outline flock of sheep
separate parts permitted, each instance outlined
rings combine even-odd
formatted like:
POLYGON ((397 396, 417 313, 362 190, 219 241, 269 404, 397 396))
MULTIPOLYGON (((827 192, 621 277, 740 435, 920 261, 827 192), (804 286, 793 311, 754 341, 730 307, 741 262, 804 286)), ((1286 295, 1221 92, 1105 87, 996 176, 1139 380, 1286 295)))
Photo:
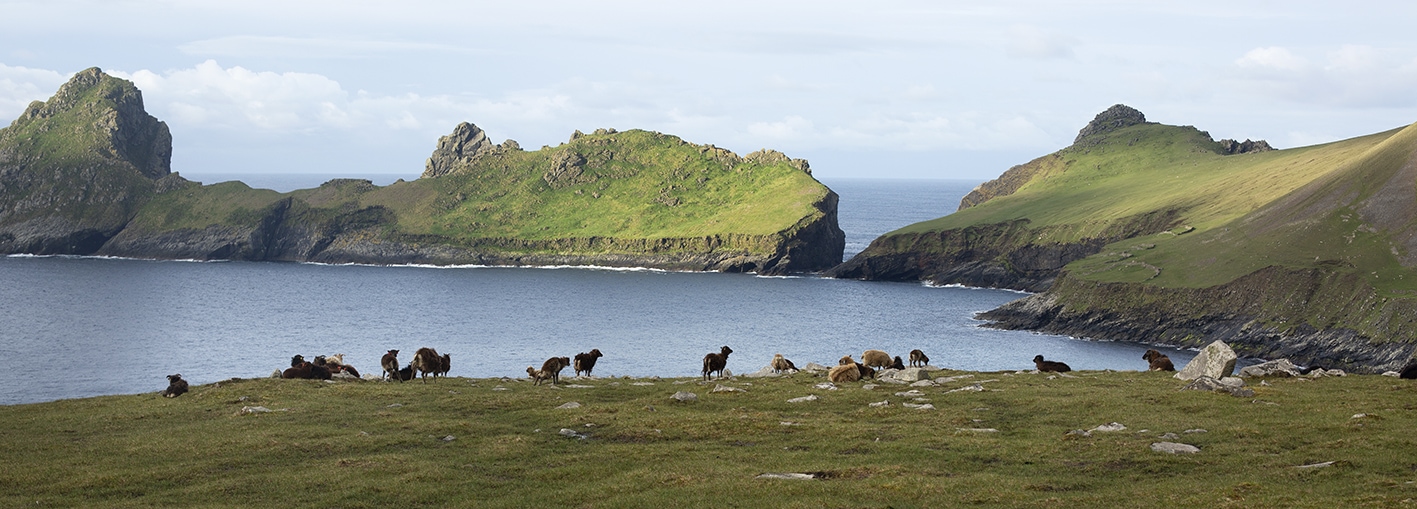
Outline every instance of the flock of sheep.
MULTIPOLYGON (((451 371, 450 354, 440 354, 433 348, 424 347, 416 351, 412 360, 407 366, 401 367, 397 357, 399 350, 391 349, 381 358, 382 379, 408 381, 419 375, 425 384, 430 373, 435 380, 451 371)), ((837 383, 850 382, 874 377, 877 369, 906 369, 900 356, 891 357, 886 351, 870 349, 863 352, 861 362, 857 362, 849 355, 842 357, 836 366, 827 371, 829 379, 837 383)), ((291 358, 291 367, 279 373, 280 378, 295 379, 332 379, 334 374, 346 373, 356 378, 360 376, 354 367, 344 363, 343 353, 329 356, 316 356, 313 362, 305 360, 301 354, 291 358)), ((569 366, 574 366, 575 376, 590 376, 597 360, 604 355, 597 348, 571 357, 553 357, 546 360, 539 370, 532 366, 525 368, 536 386, 549 379, 553 385, 559 383, 560 371, 569 366)), ((734 350, 725 345, 717 352, 712 352, 704 356, 701 374, 704 380, 711 380, 715 372, 723 379, 728 357, 734 350)), ((1156 350, 1147 350, 1142 359, 1148 361, 1150 370, 1171 371, 1176 370, 1169 358, 1156 350)), ((160 393, 166 397, 176 397, 188 391, 188 382, 182 379, 180 374, 168 375, 169 387, 160 393)), ((1037 370, 1045 372, 1068 372, 1072 369, 1063 362, 1045 360, 1041 354, 1033 359, 1037 370)), ((770 364, 773 373, 790 373, 798 370, 794 363, 780 354, 775 354, 770 364)), ((909 352, 909 367, 926 367, 930 359, 919 348, 909 352)), ((1417 376, 1417 368, 1413 368, 1413 376, 1417 376)))

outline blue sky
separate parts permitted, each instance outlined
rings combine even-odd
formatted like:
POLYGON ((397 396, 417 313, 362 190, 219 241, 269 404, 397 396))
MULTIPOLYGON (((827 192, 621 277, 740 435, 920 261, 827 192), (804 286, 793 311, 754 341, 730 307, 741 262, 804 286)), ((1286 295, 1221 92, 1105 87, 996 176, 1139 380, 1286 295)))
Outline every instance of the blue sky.
POLYGON ((199 180, 204 173, 418 174, 437 140, 461 121, 474 122, 496 141, 512 138, 528 149, 562 143, 576 130, 642 128, 746 153, 767 147, 810 160, 818 177, 991 178, 1011 166, 1066 146, 1091 117, 1116 102, 1134 106, 1156 122, 1197 126, 1217 138, 1264 139, 1281 148, 1329 142, 1417 122, 1417 38, 1410 27, 1417 5, 1409 2, 1212 2, 1010 1, 754 2, 572 1, 482 2, 52 1, 0 1, 0 119, 14 119, 29 101, 48 98, 73 72, 93 66, 134 81, 143 90, 149 112, 168 123, 174 135, 174 169, 199 180))

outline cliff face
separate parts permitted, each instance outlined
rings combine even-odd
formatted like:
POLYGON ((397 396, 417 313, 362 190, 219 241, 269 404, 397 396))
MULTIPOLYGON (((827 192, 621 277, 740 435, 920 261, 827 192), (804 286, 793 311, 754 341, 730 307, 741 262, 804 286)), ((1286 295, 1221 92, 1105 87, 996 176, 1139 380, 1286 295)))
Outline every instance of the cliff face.
POLYGON ((224 259, 332 262, 518 265, 598 265, 779 274, 822 270, 840 262, 845 237, 836 223, 837 195, 812 178, 807 163, 767 149, 743 157, 710 145, 695 145, 671 136, 643 131, 578 133, 563 145, 528 153, 511 140, 494 145, 476 125, 464 123, 439 141, 420 179, 380 188, 365 180, 334 179, 318 188, 282 194, 230 182, 205 187, 170 172, 171 138, 165 125, 143 112, 141 93, 131 84, 90 69, 78 74, 48 102, 32 104, 12 126, 0 132, 0 253, 81 254, 167 259, 224 259))
POLYGON ((157 182, 170 174, 171 138, 166 125, 144 112, 141 93, 127 81, 109 77, 95 67, 79 72, 47 102, 34 102, 7 128, 0 130, 0 253, 91 254, 118 232, 155 191, 157 182))

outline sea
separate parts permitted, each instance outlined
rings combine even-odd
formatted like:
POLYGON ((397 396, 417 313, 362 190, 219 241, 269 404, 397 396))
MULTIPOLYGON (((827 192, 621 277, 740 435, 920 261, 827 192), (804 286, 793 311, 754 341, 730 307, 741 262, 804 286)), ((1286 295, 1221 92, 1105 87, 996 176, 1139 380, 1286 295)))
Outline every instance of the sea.
MULTIPOLYGON (((0 404, 11 405, 104 395, 153 393, 167 387, 166 375, 179 374, 195 385, 235 378, 266 377, 289 366, 290 357, 339 354, 362 373, 380 374, 379 358, 394 348, 405 365, 420 346, 451 354, 451 377, 525 377, 527 366, 540 366, 545 359, 598 349, 604 354, 594 369, 595 376, 698 377, 704 355, 730 345, 729 371, 740 374, 758 371, 778 352, 798 364, 834 365, 840 357, 876 348, 905 358, 912 349, 924 350, 935 367, 987 371, 1032 369, 1035 354, 1082 370, 1144 370, 1143 351, 1156 347, 1181 367, 1195 352, 1122 341, 1098 341, 985 327, 974 315, 1027 295, 1014 291, 905 283, 631 269, 548 267, 538 268, 328 265, 299 263, 163 261, 64 256, 0 256, 0 404)), ((882 233, 953 212, 977 180, 823 179, 840 196, 839 221, 847 236, 846 257, 856 254, 882 233)), ((329 175, 189 175, 205 184, 239 179, 254 187, 283 191, 318 186, 329 175)), ((382 185, 413 175, 359 175, 382 185)))

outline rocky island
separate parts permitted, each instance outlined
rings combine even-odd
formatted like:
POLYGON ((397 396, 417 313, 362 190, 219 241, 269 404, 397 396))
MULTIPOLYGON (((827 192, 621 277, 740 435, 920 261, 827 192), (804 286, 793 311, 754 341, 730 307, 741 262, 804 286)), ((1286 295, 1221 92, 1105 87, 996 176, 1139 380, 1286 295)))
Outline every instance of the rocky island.
POLYGON ((1101 113, 1081 131, 1071 146, 1012 168, 966 195, 956 213, 886 233, 856 257, 827 272, 834 277, 1010 288, 1038 293, 980 315, 997 327, 1033 330, 1081 337, 1197 347, 1222 339, 1243 356, 1292 360, 1361 372, 1381 372, 1402 367, 1417 347, 1417 125, 1317 146, 1274 151, 1265 141, 1216 140, 1194 127, 1148 123, 1140 111, 1119 104, 1101 113))
POLYGON ((776 273, 821 271, 840 262, 845 236, 837 224, 837 195, 812 177, 808 163, 768 149, 741 156, 715 146, 690 143, 674 136, 641 130, 578 132, 560 146, 525 152, 512 140, 493 145, 476 125, 464 123, 440 140, 420 179, 379 187, 366 180, 334 179, 317 188, 281 193, 229 182, 203 186, 170 171, 171 141, 166 125, 144 112, 141 93, 130 83, 92 68, 76 74, 50 101, 33 103, 11 126, 0 131, 0 253, 95 255, 162 259, 307 261, 324 263, 635 266, 677 270, 776 273))

